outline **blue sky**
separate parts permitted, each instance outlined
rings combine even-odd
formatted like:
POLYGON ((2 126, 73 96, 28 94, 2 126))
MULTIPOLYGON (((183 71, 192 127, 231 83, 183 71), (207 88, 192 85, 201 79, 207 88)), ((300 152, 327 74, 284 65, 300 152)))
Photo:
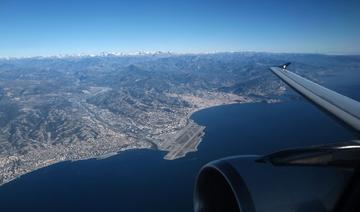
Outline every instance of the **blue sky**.
POLYGON ((11 57, 85 53, 98 53, 104 51, 128 52, 145 51, 170 51, 182 53, 195 52, 236 51, 302 52, 317 53, 360 54, 360 1, 334 0, 211 0, 102 0, 95 1, 87 0, 0 0, 0 57, 11 57))

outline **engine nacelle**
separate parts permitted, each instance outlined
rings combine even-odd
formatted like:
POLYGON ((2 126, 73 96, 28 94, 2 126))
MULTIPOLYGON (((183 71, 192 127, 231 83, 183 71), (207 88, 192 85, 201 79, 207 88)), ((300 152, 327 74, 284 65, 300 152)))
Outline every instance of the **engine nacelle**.
POLYGON ((200 171, 197 178, 194 194, 194 212, 240 212, 269 211, 286 212, 290 211, 303 212, 309 212, 332 211, 334 208, 348 181, 352 175, 352 171, 344 169, 339 169, 331 167, 287 166, 274 166, 269 163, 259 162, 259 157, 255 156, 240 156, 236 157, 231 157, 211 162, 203 167, 200 171))

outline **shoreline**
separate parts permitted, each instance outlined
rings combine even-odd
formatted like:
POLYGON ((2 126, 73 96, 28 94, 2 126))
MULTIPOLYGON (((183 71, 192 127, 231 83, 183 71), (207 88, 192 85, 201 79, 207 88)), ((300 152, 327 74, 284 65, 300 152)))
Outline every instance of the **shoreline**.
MULTIPOLYGON (((77 159, 71 159, 61 160, 55 161, 49 164, 47 164, 41 165, 30 171, 0 183, 0 187, 4 185, 14 181, 20 178, 21 177, 39 170, 43 168, 49 167, 59 163, 66 162, 73 162, 89 160, 93 159, 98 160, 103 160, 117 155, 123 152, 125 152, 131 150, 147 149, 151 150, 152 148, 126 148, 124 149, 119 151, 113 152, 109 152, 104 154, 91 156, 77 159)), ((189 112, 189 114, 185 117, 187 118, 187 122, 190 122, 191 118, 191 116, 195 113, 205 109, 222 106, 237 104, 249 104, 258 103, 261 101, 250 101, 242 102, 232 101, 234 102, 224 103, 218 104, 200 107, 193 110, 189 112)), ((203 138, 205 134, 205 132, 203 132, 201 136, 199 141, 195 146, 193 151, 186 152, 186 154, 180 157, 172 159, 173 160, 179 159, 185 157, 189 153, 198 151, 198 146, 203 142, 203 138)), ((165 150, 160 149, 152 149, 154 150, 160 151, 166 153, 163 158, 165 160, 169 160, 164 157, 170 152, 165 150)), ((279 102, 266 102, 266 104, 270 104, 277 103, 279 102)), ((185 128, 187 125, 186 126, 179 130, 179 131, 185 128)))

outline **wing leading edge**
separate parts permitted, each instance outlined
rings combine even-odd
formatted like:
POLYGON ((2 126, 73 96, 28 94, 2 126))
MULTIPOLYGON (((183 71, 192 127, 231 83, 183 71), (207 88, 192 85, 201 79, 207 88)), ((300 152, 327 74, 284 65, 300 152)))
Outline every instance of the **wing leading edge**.
POLYGON ((327 111, 354 129, 358 132, 360 132, 360 103, 348 97, 326 88, 320 85, 302 77, 294 73, 287 70, 287 68, 290 63, 277 67, 271 67, 270 70, 282 80, 291 87, 298 92, 310 100, 314 103, 327 111))

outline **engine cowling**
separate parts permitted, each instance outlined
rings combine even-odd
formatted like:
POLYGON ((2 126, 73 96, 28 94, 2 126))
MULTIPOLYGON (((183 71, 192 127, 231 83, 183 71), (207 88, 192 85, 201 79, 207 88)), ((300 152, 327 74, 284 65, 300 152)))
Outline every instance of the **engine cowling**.
POLYGON ((250 194, 244 181, 233 166, 227 159, 211 162, 202 168, 198 176, 195 188, 194 203, 194 208, 196 212, 218 212, 222 211, 233 212, 243 211, 250 212, 255 211, 252 199, 250 194))
POLYGON ((238 156, 226 158, 211 162, 203 167, 199 172, 195 186, 194 195, 194 212, 249 212, 260 211, 264 212, 269 211, 285 212, 289 211, 306 212, 332 211, 350 178, 353 172, 348 169, 340 169, 332 167, 292 166, 275 166, 270 163, 260 161, 258 156, 238 156))

